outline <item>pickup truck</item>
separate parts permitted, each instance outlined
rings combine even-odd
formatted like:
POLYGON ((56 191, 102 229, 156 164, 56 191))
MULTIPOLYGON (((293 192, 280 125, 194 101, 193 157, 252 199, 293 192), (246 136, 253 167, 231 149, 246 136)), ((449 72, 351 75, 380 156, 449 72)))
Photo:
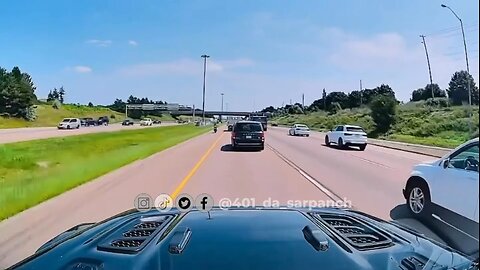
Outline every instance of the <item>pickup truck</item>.
POLYGON ((90 126, 94 126, 98 123, 92 118, 88 118, 88 117, 86 118, 81 118, 81 120, 80 118, 81 126, 89 127, 90 126))
POLYGON ((98 126, 103 125, 108 126, 109 122, 109 118, 106 116, 101 116, 103 117, 99 117, 97 121, 97 124, 98 126))

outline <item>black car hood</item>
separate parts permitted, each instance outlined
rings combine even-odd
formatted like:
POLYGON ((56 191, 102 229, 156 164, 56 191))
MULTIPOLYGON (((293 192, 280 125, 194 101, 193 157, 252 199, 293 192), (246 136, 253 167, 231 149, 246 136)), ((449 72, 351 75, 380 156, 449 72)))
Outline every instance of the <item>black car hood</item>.
POLYGON ((94 225, 79 226, 79 230, 73 229, 53 239, 40 248, 37 253, 11 268, 16 269, 193 269, 372 269, 446 269, 455 265, 457 269, 467 269, 471 262, 462 255, 449 251, 427 240, 389 223, 372 219, 359 213, 336 209, 318 209, 311 211, 296 209, 236 209, 226 210, 214 209, 208 213, 196 211, 185 213, 174 210, 167 212, 160 212, 153 210, 146 212, 131 210, 94 225))

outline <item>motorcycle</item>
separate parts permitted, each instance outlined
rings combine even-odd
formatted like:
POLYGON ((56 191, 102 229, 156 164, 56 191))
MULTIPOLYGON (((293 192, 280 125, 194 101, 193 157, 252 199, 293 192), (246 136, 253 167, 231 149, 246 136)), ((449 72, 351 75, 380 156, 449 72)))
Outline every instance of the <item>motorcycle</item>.
POLYGON ((214 133, 218 132, 217 131, 217 127, 214 127, 214 133))

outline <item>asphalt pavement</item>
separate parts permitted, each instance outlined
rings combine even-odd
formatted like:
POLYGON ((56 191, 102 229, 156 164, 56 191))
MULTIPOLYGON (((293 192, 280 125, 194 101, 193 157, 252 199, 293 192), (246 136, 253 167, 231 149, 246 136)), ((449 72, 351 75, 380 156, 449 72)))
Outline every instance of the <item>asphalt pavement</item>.
POLYGON ((216 205, 225 199, 235 202, 259 205, 277 202, 283 205, 299 201, 312 201, 321 202, 342 200, 351 203, 353 208, 387 220, 391 218, 391 211, 404 203, 402 189, 413 165, 433 158, 425 156, 369 145, 364 152, 353 149, 345 150, 324 146, 322 134, 314 133, 309 137, 293 137, 287 135, 287 130, 283 128, 270 128, 266 133, 266 147, 264 151, 232 151, 230 145, 230 132, 220 130, 218 133, 209 133, 195 138, 147 158, 133 163, 110 173, 38 205, 0 223, 0 268, 9 266, 31 254, 41 245, 53 237, 79 223, 99 221, 125 210, 134 208, 134 202, 139 194, 146 193, 153 198, 163 193, 176 197, 184 192, 195 198, 198 194, 206 193, 213 197, 216 205))

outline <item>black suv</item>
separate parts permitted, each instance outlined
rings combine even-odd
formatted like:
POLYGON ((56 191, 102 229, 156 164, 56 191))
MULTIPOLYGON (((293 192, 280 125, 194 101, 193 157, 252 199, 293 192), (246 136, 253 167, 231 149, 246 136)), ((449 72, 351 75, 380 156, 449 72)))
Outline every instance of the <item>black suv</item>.
POLYGON ((81 118, 80 121, 81 121, 81 125, 86 127, 93 126, 94 126, 98 123, 92 118, 81 118))
POLYGON ((264 143, 265 139, 263 126, 260 122, 252 121, 239 121, 234 125, 233 130, 231 134, 231 144, 234 150, 241 147, 254 147, 263 150, 264 148, 264 143))
POLYGON ((109 122, 109 118, 106 116, 102 116, 101 118, 100 116, 97 122, 97 125, 100 125, 98 126, 103 125, 108 126, 109 122))

